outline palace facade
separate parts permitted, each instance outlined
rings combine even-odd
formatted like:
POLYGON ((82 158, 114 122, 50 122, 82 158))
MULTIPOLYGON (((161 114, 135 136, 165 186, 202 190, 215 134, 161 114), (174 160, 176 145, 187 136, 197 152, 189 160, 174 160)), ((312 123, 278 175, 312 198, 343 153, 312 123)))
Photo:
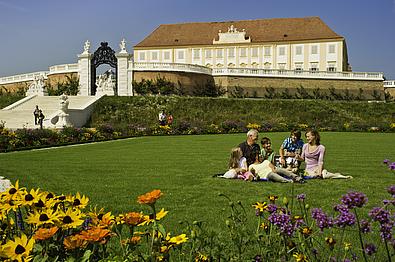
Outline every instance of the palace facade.
POLYGON ((220 22, 171 24, 161 25, 142 41, 134 47, 134 62, 151 62, 180 63, 200 65, 212 68, 250 68, 307 71, 323 71, 336 72, 351 71, 348 63, 347 48, 345 38, 337 34, 331 29, 318 17, 308 17, 304 18, 283 18, 220 22))

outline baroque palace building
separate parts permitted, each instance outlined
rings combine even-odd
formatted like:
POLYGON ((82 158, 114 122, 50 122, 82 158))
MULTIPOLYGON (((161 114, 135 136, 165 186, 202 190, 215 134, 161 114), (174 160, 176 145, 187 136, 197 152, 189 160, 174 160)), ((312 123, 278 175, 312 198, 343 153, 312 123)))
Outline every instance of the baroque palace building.
POLYGON ((200 65, 212 68, 253 68, 304 71, 302 70, 335 72, 351 71, 348 62, 346 40, 332 30, 318 17, 308 17, 306 18, 285 18, 219 22, 173 24, 161 25, 141 42, 134 47, 134 61, 139 62, 154 62, 179 63, 200 65))

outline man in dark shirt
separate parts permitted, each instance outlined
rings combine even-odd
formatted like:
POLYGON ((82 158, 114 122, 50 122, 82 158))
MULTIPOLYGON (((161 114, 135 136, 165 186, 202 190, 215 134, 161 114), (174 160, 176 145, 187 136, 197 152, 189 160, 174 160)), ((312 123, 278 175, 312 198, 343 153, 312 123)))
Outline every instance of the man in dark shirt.
POLYGON ((257 143, 258 139, 258 132, 256 129, 252 129, 248 131, 247 136, 247 140, 239 145, 240 149, 241 148, 243 155, 247 160, 247 164, 249 165, 255 162, 255 154, 252 152, 255 152, 255 150, 259 150, 256 152, 260 152, 260 147, 257 143))

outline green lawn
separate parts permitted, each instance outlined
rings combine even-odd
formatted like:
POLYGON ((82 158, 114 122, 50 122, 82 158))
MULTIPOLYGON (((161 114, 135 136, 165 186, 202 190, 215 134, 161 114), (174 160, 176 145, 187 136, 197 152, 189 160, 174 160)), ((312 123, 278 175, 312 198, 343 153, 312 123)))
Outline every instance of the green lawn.
MULTIPOLYGON (((321 141, 327 147, 326 160, 327 170, 345 173, 353 176, 354 180, 310 180, 305 184, 281 184, 265 182, 255 183, 241 181, 212 178, 212 174, 225 172, 230 149, 245 139, 245 134, 221 135, 143 137, 106 142, 39 150, 8 153, 0 154, 0 175, 8 177, 13 181, 19 179, 21 185, 31 188, 39 188, 59 193, 72 193, 81 192, 90 198, 91 204, 111 210, 115 213, 144 210, 136 201, 137 196, 153 189, 161 189, 165 196, 159 200, 158 206, 170 211, 164 223, 171 229, 175 230, 180 220, 205 220, 211 228, 223 228, 226 215, 230 212, 227 208, 228 200, 217 195, 220 191, 235 200, 240 200, 249 207, 253 202, 266 199, 266 195, 273 194, 281 196, 289 196, 293 186, 295 194, 306 193, 308 202, 314 207, 321 207, 328 211, 339 201, 341 195, 351 190, 363 191, 369 198, 367 209, 380 204, 382 199, 389 198, 386 188, 395 182, 395 173, 387 169, 382 163, 383 159, 388 158, 395 162, 394 133, 321 133, 321 141)), ((275 149, 289 133, 268 133, 275 149)), ((254 209, 248 209, 253 219, 254 209)))

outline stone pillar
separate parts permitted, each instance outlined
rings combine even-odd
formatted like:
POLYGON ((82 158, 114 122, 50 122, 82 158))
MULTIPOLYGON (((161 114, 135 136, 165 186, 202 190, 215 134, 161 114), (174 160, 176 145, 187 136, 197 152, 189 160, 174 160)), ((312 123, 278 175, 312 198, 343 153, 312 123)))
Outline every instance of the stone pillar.
POLYGON ((79 68, 78 72, 79 76, 79 95, 86 96, 90 96, 91 94, 91 59, 92 55, 89 51, 90 46, 90 42, 86 40, 84 48, 84 52, 79 55, 78 56, 78 64, 79 68))
POLYGON ((126 51, 122 52, 122 51, 116 54, 117 60, 117 67, 118 65, 117 72, 117 91, 119 96, 130 96, 132 95, 131 88, 131 80, 129 77, 128 72, 128 68, 130 56, 126 51))

